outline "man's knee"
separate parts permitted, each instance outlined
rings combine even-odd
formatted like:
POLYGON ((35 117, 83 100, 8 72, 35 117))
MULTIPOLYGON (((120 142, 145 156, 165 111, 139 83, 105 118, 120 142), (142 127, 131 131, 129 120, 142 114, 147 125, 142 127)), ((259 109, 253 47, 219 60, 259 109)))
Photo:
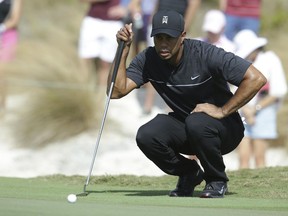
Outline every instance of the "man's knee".
POLYGON ((150 130, 149 129, 146 125, 142 125, 144 126, 141 126, 138 130, 136 137, 136 141, 139 148, 143 151, 147 150, 151 144, 152 136, 152 131, 150 130))
POLYGON ((209 125, 209 122, 207 118, 208 117, 206 114, 202 113, 195 113, 193 114, 192 114, 187 117, 185 122, 186 130, 188 137, 197 137, 199 138, 204 135, 203 134, 207 133, 207 129, 209 128, 208 123, 209 125))

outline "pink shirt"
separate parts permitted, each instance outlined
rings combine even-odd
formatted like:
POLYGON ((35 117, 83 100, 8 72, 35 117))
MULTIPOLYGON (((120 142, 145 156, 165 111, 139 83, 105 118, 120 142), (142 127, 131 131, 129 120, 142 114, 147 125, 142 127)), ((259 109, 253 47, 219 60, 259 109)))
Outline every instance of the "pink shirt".
POLYGON ((225 13, 230 15, 241 16, 245 16, 258 18, 260 17, 261 7, 261 0, 227 0, 226 10, 225 13))

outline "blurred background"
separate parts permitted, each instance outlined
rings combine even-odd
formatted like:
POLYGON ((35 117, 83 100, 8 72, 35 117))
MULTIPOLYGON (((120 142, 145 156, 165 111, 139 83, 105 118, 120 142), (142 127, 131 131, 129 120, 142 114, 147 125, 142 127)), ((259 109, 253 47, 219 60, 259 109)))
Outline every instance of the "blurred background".
MULTIPOLYGON (((87 10, 87 5, 83 4, 77 0, 30 0, 24 2, 21 20, 19 27, 20 40, 18 46, 16 58, 13 62, 5 67, 8 90, 7 110, 1 114, 0 123, 0 150, 1 166, 5 163, 12 166, 0 169, 0 175, 16 175, 12 170, 15 161, 23 162, 24 158, 40 159, 46 156, 51 162, 56 160, 62 167, 49 172, 43 172, 39 174, 51 174, 51 172, 60 172, 68 174, 84 174, 88 168, 103 112, 103 96, 97 94, 94 81, 83 83, 79 70, 80 66, 77 51, 80 24, 87 10), (78 165, 82 167, 73 172, 72 169, 76 162, 67 166, 76 156, 78 165), (86 149, 82 154, 75 148, 68 144, 71 140, 82 149, 86 149), (43 149, 47 151, 38 157, 34 155, 43 149), (83 142, 83 134, 89 134, 90 140, 85 136, 83 142), (88 161, 82 162, 80 156, 84 157, 88 161), (60 154, 57 150, 62 151, 68 151, 60 154), (58 146, 66 146, 64 150, 58 146), (55 155, 50 157, 47 152, 55 155), (15 152, 22 152, 17 156, 15 152), (59 159, 54 159, 57 154, 59 159)), ((288 57, 287 53, 288 47, 287 39, 288 27, 288 0, 263 0, 261 23, 261 36, 268 38, 269 42, 267 47, 275 52, 281 59, 288 79, 288 57)), ((109 151, 118 150, 118 136, 126 137, 126 143, 132 142, 131 145, 135 146, 134 139, 136 130, 140 123, 146 119, 139 120, 140 106, 134 101, 133 95, 120 102, 112 102, 111 108, 109 112, 103 142, 114 142, 109 151), (125 115, 129 107, 130 113, 129 118, 125 115)), ((279 138, 271 143, 271 147, 275 147, 288 150, 288 101, 287 96, 278 114, 278 124, 279 138)), ((197 37, 202 34, 201 27, 205 12, 218 6, 218 0, 203 0, 188 37, 197 37)), ((26 162, 27 176, 32 175, 33 167, 26 162)), ((142 157, 144 156, 126 154, 128 149, 123 157, 142 157)), ((21 168, 26 169, 22 162, 22 166, 14 167, 18 173, 21 168)), ((121 164, 121 157, 113 166, 121 164)), ((148 161, 149 165, 146 169, 155 169, 148 161)), ((111 160, 118 155, 109 155, 111 160)), ((43 162, 41 166, 48 167, 48 164, 43 162)), ((106 146, 101 151, 108 150, 106 146)))

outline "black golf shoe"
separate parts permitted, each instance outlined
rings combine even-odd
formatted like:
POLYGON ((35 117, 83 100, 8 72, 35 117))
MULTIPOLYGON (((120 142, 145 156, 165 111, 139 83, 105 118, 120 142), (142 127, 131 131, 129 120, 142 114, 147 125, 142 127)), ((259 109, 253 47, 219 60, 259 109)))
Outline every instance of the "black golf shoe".
POLYGON ((194 188, 198 185, 203 181, 203 172, 200 168, 199 170, 191 174, 180 176, 177 183, 176 189, 170 191, 169 196, 172 197, 186 197, 193 196, 194 188))
POLYGON ((226 182, 222 181, 215 181, 213 182, 207 183, 202 193, 201 192, 200 198, 223 198, 225 193, 228 191, 227 184, 226 182))

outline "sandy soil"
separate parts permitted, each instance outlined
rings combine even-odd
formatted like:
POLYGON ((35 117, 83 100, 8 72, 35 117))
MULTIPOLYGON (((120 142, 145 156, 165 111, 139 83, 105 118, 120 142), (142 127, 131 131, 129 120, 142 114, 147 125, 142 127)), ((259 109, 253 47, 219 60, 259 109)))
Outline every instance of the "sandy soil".
MULTIPOLYGON (((36 150, 34 149, 23 149, 15 148, 13 137, 8 123, 14 118, 13 110, 20 106, 20 104, 25 102, 21 96, 11 96, 8 100, 8 112, 2 118, 0 124, 0 176, 15 177, 34 177, 44 175, 62 174, 67 175, 82 175, 87 176, 90 167, 98 133, 98 131, 84 133, 61 142, 55 142, 44 148, 36 150)), ((113 175, 124 174, 158 176, 165 174, 146 158, 138 148, 135 142, 135 135, 138 127, 150 119, 159 112, 165 110, 161 104, 155 107, 151 115, 147 116, 143 116, 139 99, 139 94, 140 90, 136 94, 136 90, 126 97, 120 100, 112 100, 109 107, 108 118, 119 123, 122 133, 116 133, 106 124, 102 135, 95 162, 92 175, 113 175)), ((288 154, 283 148, 270 148, 267 153, 267 166, 288 166, 288 154)), ((238 169, 237 153, 235 151, 223 157, 228 171, 238 169)))

